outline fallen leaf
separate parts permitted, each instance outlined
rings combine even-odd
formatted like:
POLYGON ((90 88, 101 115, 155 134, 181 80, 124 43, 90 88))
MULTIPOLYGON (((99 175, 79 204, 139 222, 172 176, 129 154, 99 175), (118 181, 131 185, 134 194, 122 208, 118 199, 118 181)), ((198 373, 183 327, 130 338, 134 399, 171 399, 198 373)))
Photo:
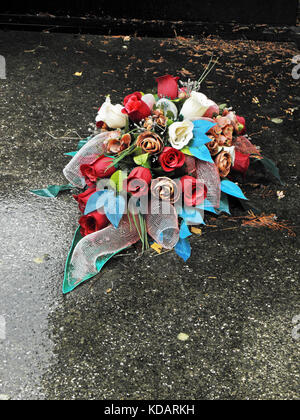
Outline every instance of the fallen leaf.
POLYGON ((161 254, 161 253, 163 249, 164 248, 160 245, 156 243, 155 243, 150 247, 153 249, 159 254, 161 254))
POLYGON ((74 76, 79 77, 81 77, 83 73, 84 72, 76 72, 74 75, 74 76))
POLYGON ((189 335, 184 333, 180 333, 177 338, 178 338, 179 341, 183 341, 184 342, 189 340, 189 335))
POLYGON ((198 228, 192 227, 191 230, 191 232, 197 235, 202 235, 202 230, 198 228))
POLYGON ((42 257, 37 257, 32 260, 37 264, 43 264, 45 261, 44 256, 42 257))
POLYGON ((275 118, 271 119, 272 122, 276 124, 282 124, 283 122, 284 121, 280 118, 275 118))
POLYGON ((187 70, 188 69, 182 68, 180 72, 183 76, 192 77, 194 77, 194 74, 187 70))

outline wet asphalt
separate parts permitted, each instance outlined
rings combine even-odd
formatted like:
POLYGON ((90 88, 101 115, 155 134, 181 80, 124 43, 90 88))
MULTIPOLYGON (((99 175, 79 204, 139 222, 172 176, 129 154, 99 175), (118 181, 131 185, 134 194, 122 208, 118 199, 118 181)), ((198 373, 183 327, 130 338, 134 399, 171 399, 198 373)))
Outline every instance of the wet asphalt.
MULTIPOLYGON (((7 80, 0 80, 0 192, 1 196, 0 291, 0 399, 265 399, 299 399, 299 353, 298 326, 292 322, 300 312, 299 289, 299 201, 300 195, 299 174, 299 110, 300 104, 299 81, 292 79, 292 58, 299 54, 294 44, 269 43, 246 41, 225 41, 215 38, 201 40, 106 37, 10 32, 0 32, 0 53, 7 61, 7 80), (241 219, 209 218, 201 236, 192 237, 193 253, 191 260, 185 264, 172 252, 160 256, 151 251, 141 258, 137 247, 110 261, 101 275, 64 297, 61 292, 64 264, 79 215, 71 194, 64 193, 57 199, 43 199, 30 194, 28 190, 66 182, 61 171, 69 159, 62 154, 76 149, 77 137, 85 138, 91 132, 95 114, 108 92, 118 102, 127 94, 138 89, 152 89, 155 77, 166 73, 195 78, 201 73, 212 52, 220 57, 220 65, 203 86, 203 91, 219 103, 230 102, 240 114, 248 118, 248 131, 269 157, 278 162, 285 185, 281 185, 256 168, 245 182, 244 190, 253 203, 267 214, 273 213, 292 227, 297 236, 290 236, 287 230, 279 231, 241 227, 241 219), (177 339, 181 332, 188 336, 187 342, 177 339), (284 199, 278 200, 277 191, 283 191, 284 199), (281 124, 272 123, 273 118, 283 119, 281 124)), ((245 214, 235 205, 232 214, 237 217, 245 214)))

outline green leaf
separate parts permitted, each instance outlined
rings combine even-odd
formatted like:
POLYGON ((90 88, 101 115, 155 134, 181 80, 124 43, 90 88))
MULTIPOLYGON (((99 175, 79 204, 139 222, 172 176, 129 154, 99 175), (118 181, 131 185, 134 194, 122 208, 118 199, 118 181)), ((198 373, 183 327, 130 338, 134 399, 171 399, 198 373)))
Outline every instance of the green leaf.
POLYGON ((110 179, 112 187, 116 189, 118 192, 123 191, 123 186, 124 180, 128 179, 127 178, 127 173, 120 170, 119 170, 112 175, 110 179))
POLYGON ((249 210, 253 211, 256 215, 258 215, 262 214, 262 210, 261 209, 257 207, 249 201, 241 200, 243 199, 238 199, 239 202, 245 211, 249 211, 249 210))
POLYGON ((129 118, 127 118, 125 128, 124 127, 125 134, 129 132, 129 118))
POLYGON ((74 152, 69 152, 64 154, 65 156, 69 156, 73 158, 78 152, 76 151, 74 152))
POLYGON ((169 119, 174 121, 175 119, 174 113, 173 112, 169 110, 170 111, 167 111, 166 117, 169 119))
POLYGON ((282 124, 283 122, 284 121, 280 118, 275 118, 271 119, 272 122, 276 124, 282 124))
POLYGON ((105 264, 114 256, 125 249, 120 250, 112 254, 108 254, 100 257, 96 260, 96 267, 97 273, 92 273, 88 275, 82 279, 73 278, 72 273, 72 267, 71 263, 73 254, 75 249, 78 244, 83 238, 80 232, 80 226, 75 233, 73 240, 67 259, 65 267, 65 271, 63 285, 63 293, 65 294, 69 293, 81 284, 86 281, 96 276, 102 269, 105 264))
POLYGON ((188 146, 184 147, 182 150, 181 148, 181 152, 189 156, 193 156, 193 155, 190 150, 188 146))
POLYGON ((134 151, 134 156, 138 156, 144 154, 144 152, 142 148, 140 147, 136 147, 134 151))
POLYGON ((134 162, 139 166, 145 167, 146 168, 150 168, 151 166, 149 162, 149 157, 151 156, 147 153, 145 154, 139 155, 134 157, 134 162))
POLYGON ((272 174, 276 179, 278 179, 281 184, 284 185, 280 176, 280 173, 278 168, 275 163, 270 159, 266 158, 262 158, 264 159, 259 160, 264 166, 266 170, 272 174))
POLYGON ((77 188, 70 184, 66 185, 52 185, 47 187, 47 188, 39 190, 30 190, 30 192, 41 197, 50 198, 56 198, 60 192, 65 191, 71 190, 75 188, 77 188))
POLYGON ((79 141, 77 148, 78 151, 87 144, 87 143, 91 138, 92 140, 92 136, 90 136, 85 139, 79 141))
POLYGON ((224 104, 219 105, 220 112, 222 112, 227 108, 227 104, 226 103, 224 104))

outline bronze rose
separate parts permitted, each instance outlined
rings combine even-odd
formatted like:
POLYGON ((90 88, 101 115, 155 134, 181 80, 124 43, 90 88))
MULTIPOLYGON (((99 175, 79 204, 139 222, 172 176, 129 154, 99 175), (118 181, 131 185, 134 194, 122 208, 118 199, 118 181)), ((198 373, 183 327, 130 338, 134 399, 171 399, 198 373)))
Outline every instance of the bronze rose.
POLYGON ((218 138, 222 133, 222 129, 217 123, 216 125, 212 127, 209 131, 209 134, 216 138, 218 138))
POLYGON ((218 141, 218 145, 221 147, 223 147, 227 145, 227 141, 228 141, 226 137, 222 135, 220 135, 217 140, 218 141))
POLYGON ((157 134, 150 131, 147 131, 143 133, 137 138, 137 146, 142 148, 142 150, 146 153, 152 154, 153 155, 158 154, 162 151, 163 147, 163 142, 161 138, 157 134))
POLYGON ((130 134, 126 134, 120 139, 112 139, 107 141, 106 148, 106 152, 112 154, 118 154, 125 150, 130 146, 131 142, 131 136, 130 134))
POLYGON ((222 130, 229 125, 231 125, 231 120, 229 118, 225 117, 218 116, 215 120, 219 126, 222 130))
POLYGON ((146 118, 144 124, 144 128, 148 131, 152 130, 154 126, 155 122, 154 124, 154 120, 151 116, 146 118))
POLYGON ((219 171, 220 177, 222 178, 226 178, 230 172, 232 164, 232 159, 230 153, 223 151, 216 157, 215 162, 216 165, 219 171))
POLYGON ((151 194, 157 199, 163 200, 164 201, 168 201, 172 204, 176 203, 179 199, 180 197, 180 189, 176 183, 171 179, 167 177, 161 177, 156 179, 155 178, 152 182, 151 187, 151 194))
POLYGON ((166 127, 168 118, 165 116, 163 111, 159 109, 158 109, 153 112, 153 117, 157 124, 158 125, 162 127, 166 127))
POLYGON ((169 120, 165 116, 162 110, 157 109, 157 110, 154 111, 153 114, 145 119, 144 127, 149 131, 153 129, 155 125, 157 125, 162 128, 165 128, 167 124, 167 120, 169 120))
POLYGON ((232 146, 233 138, 233 133, 234 129, 232 125, 228 125, 223 129, 223 133, 226 138, 227 138, 226 145, 227 147, 231 147, 232 146))
POLYGON ((211 140, 212 141, 208 143, 207 146, 211 154, 211 156, 216 156, 219 152, 219 144, 218 140, 214 137, 210 135, 208 136, 211 140))

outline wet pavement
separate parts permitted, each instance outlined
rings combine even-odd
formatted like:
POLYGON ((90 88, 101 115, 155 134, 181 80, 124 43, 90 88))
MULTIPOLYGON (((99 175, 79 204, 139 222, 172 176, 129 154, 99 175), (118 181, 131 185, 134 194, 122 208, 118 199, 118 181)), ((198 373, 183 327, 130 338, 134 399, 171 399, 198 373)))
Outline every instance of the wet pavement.
MULTIPOLYGON (((0 399, 299 399, 299 344, 293 319, 300 314, 299 287, 299 201, 300 197, 299 172, 299 82, 292 78, 292 58, 299 54, 294 44, 237 41, 227 42, 214 38, 203 40, 134 38, 61 35, 30 33, 0 32, 0 52, 7 60, 7 80, 0 80, 1 243, 0 248, 0 320, 5 320, 5 337, 0 336, 0 399), (230 102, 240 114, 248 117, 248 130, 267 155, 278 163, 286 185, 282 186, 260 171, 247 179, 244 188, 249 198, 267 214, 275 213, 280 221, 286 220, 297 235, 293 237, 286 232, 242 227, 239 219, 211 219, 202 236, 192 237, 193 255, 186 265, 172 252, 159 256, 151 251, 141 258, 136 248, 110 261, 102 274, 64 298, 61 292, 64 264, 76 225, 78 210, 70 194, 64 193, 57 199, 44 199, 31 195, 28 190, 65 182, 61 171, 69 159, 62 154, 76 149, 77 137, 87 136, 96 112, 108 92, 115 102, 137 88, 152 89, 154 78, 166 73, 195 78, 201 73, 212 52, 221 56, 220 65, 203 86, 203 91, 219 103, 230 102), (187 342, 177 339, 180 332, 188 335, 187 342), (278 200, 277 191, 283 191, 285 198, 278 200), (271 122, 275 118, 283 119, 282 125, 271 122)), ((242 215, 240 208, 233 208, 234 216, 242 215)))

